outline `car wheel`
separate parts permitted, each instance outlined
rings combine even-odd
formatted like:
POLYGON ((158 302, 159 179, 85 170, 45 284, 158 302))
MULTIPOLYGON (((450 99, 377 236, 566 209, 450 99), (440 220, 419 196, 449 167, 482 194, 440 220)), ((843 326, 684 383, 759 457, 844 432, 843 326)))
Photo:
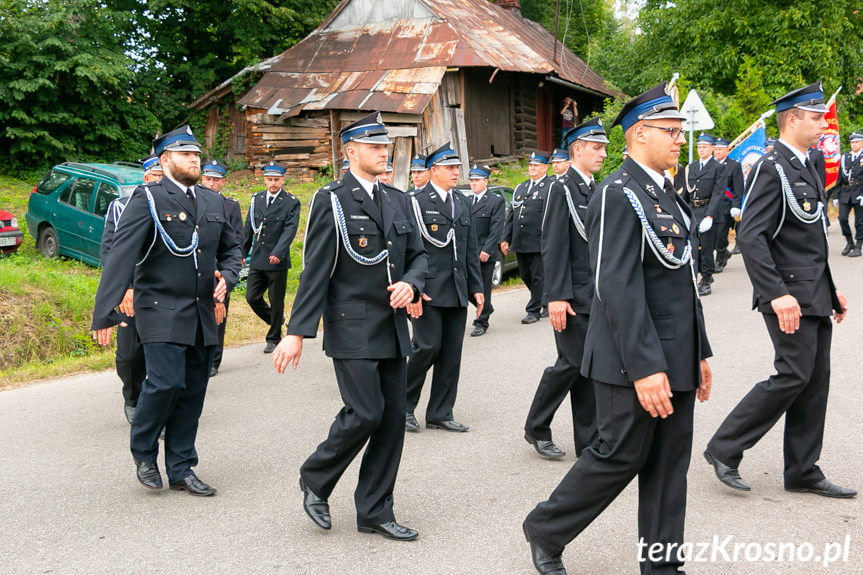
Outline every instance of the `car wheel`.
POLYGON ((492 287, 496 288, 500 286, 502 282, 503 274, 502 257, 495 262, 492 275, 492 287))
POLYGON ((59 256, 59 242, 55 230, 51 227, 47 225, 39 234, 39 239, 38 246, 43 256, 48 259, 52 259, 59 256))

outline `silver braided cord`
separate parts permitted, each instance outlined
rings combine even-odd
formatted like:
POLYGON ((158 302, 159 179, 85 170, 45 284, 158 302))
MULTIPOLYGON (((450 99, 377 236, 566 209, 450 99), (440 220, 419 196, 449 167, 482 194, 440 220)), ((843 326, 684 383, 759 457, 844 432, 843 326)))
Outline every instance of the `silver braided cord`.
POLYGON ((810 213, 805 211, 800 205, 795 196, 782 166, 776 162, 775 167, 780 179, 782 189, 786 204, 793 215, 800 221, 805 224, 812 224, 822 219, 823 202, 818 201, 814 212, 810 213))
POLYGON ((647 218, 640 202, 632 190, 624 186, 623 191, 637 215, 641 223, 644 235, 651 250, 663 266, 669 269, 677 269, 689 262, 691 258, 691 243, 687 238, 687 243, 682 256, 678 258, 668 251, 650 224, 647 218))
POLYGON ((362 265, 369 266, 373 266, 385 261, 387 270, 388 284, 392 284, 389 262, 389 251, 385 249, 375 256, 371 258, 363 256, 354 250, 350 243, 345 216, 340 201, 335 193, 330 193, 334 222, 337 230, 337 234, 341 236, 341 241, 347 254, 356 262, 362 265))
POLYGON ((584 241, 587 241, 587 236, 584 224, 578 215, 568 187, 565 183, 559 182, 563 187, 567 204, 572 221, 578 233, 584 241))
POLYGON ((178 257, 185 257, 192 256, 196 271, 198 267, 196 251, 199 239, 197 229, 193 232, 190 245, 184 248, 178 247, 174 241, 160 223, 156 209, 155 202, 150 190, 145 188, 148 205, 151 216, 154 222, 155 231, 153 241, 144 257, 136 264, 139 265, 145 261, 149 255, 155 243, 157 234, 161 239, 170 253, 178 257))
POLYGON ((442 249, 451 243, 453 247, 454 260, 458 262, 455 234, 454 223, 447 234, 446 241, 441 241, 431 236, 428 232, 424 221, 422 217, 421 209, 415 196, 411 196, 411 200, 414 214, 418 224, 420 232, 423 238, 434 246, 442 249))

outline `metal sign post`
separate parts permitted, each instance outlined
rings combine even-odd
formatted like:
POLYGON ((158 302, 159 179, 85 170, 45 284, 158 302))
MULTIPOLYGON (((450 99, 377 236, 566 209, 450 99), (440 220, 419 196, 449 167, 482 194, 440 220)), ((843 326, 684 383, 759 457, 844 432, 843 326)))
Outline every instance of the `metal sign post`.
POLYGON ((693 141, 694 131, 699 130, 708 130, 713 128, 715 124, 700 98, 695 90, 691 90, 688 94, 686 100, 681 108, 681 112, 687 114, 686 128, 689 134, 689 163, 693 162, 693 154, 694 148, 693 141))

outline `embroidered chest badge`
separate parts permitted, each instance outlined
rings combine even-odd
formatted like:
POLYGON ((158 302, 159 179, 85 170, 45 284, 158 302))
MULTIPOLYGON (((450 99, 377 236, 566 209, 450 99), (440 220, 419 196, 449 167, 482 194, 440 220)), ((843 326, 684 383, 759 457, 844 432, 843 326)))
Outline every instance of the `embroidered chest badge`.
POLYGON ((438 224, 431 224, 430 226, 430 230, 434 232, 438 231, 438 224))
POLYGON ((368 239, 365 237, 362 237, 358 238, 358 243, 359 247, 364 248, 368 246, 368 239))

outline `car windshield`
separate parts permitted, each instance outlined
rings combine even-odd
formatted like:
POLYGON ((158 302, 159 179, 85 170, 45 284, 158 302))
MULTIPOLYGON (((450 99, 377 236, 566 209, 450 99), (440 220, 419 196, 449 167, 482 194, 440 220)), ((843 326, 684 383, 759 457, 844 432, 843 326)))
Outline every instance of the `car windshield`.
POLYGON ((137 185, 126 185, 120 187, 121 193, 121 197, 127 197, 132 195, 133 191, 139 186, 137 185))

